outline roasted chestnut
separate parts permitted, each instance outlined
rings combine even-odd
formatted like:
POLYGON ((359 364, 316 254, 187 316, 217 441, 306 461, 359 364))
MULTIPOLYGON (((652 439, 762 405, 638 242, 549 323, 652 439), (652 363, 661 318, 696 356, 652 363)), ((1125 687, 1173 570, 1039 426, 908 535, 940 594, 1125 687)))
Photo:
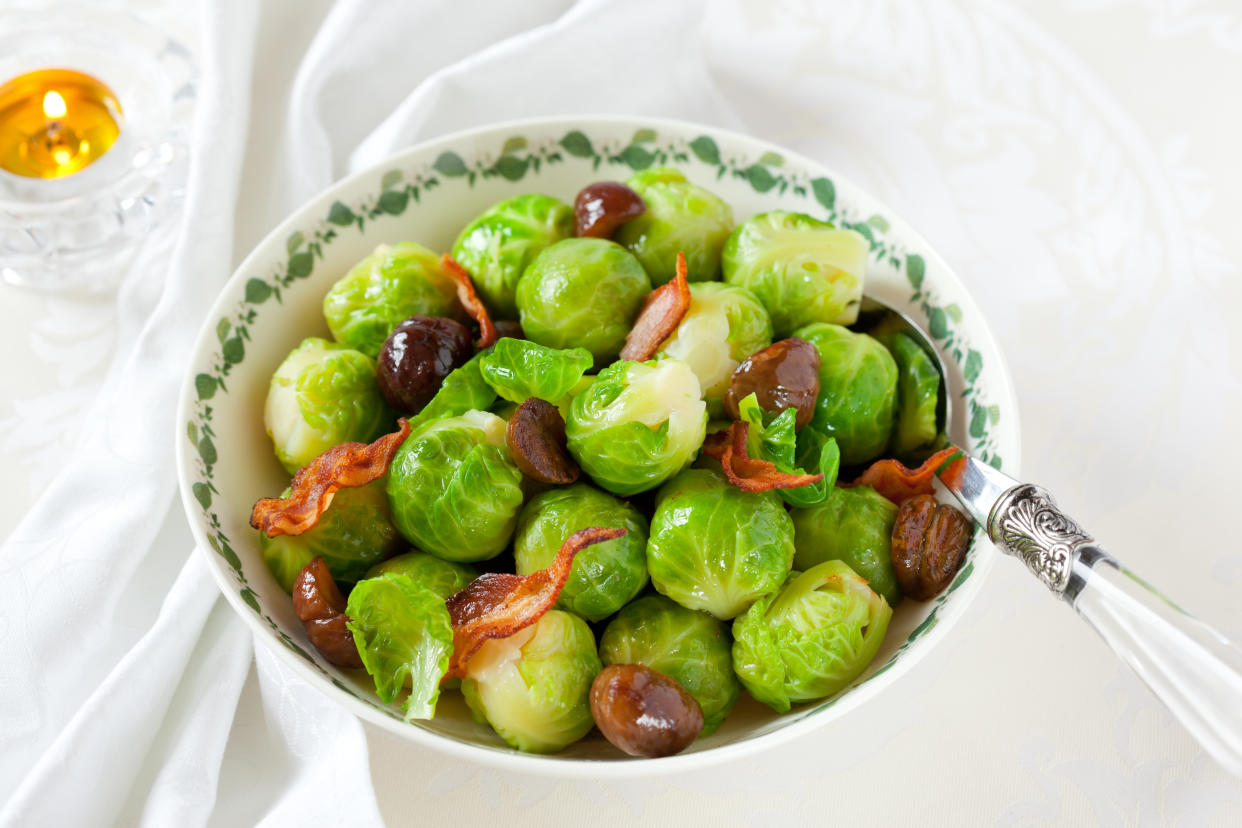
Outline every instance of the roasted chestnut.
POLYGON ((346 599, 335 582, 323 557, 316 556, 297 574, 292 591, 292 601, 294 612, 302 623, 310 641, 328 662, 341 667, 359 668, 363 666, 351 632, 347 628, 346 599))
POLYGON ((801 339, 789 338, 777 342, 751 355, 735 369, 724 397, 724 405, 729 417, 739 419, 738 405, 748 394, 755 393, 760 407, 766 411, 775 414, 792 407, 797 409, 795 428, 800 429, 811 421, 820 387, 819 369, 821 356, 815 347, 801 339))
POLYGON ((642 198, 628 186, 615 181, 601 181, 589 185, 579 192, 574 203, 575 236, 581 237, 610 238, 617 227, 643 213, 646 208, 642 198))
POLYGON ((904 501, 898 510, 892 534, 891 558, 898 585, 903 595, 919 600, 926 600, 936 595, 948 586, 962 565, 971 537, 971 522, 953 506, 939 503, 933 495, 918 495, 904 501))
POLYGON ((400 414, 417 414, 433 397, 448 374, 468 360, 475 352, 470 333, 465 326, 451 319, 417 315, 408 318, 395 328, 381 347, 376 368, 379 388, 386 401, 400 414))
POLYGON ((673 678, 643 665, 615 664, 604 668, 596 677, 590 690, 590 706, 596 725, 608 741, 629 755, 649 757, 669 756, 682 751, 696 739, 703 726, 703 715, 699 703, 673 678))

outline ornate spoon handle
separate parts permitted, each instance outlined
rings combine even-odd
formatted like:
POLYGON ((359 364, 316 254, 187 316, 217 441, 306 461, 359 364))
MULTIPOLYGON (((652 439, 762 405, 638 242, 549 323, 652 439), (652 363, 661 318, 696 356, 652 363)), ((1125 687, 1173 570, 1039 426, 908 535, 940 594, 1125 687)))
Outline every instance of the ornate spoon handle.
POLYGON ((987 532, 1001 550, 1019 557, 1041 581, 1070 604, 1138 675, 1206 750, 1233 774, 1242 776, 1242 650, 1214 629, 1191 616, 1096 546, 1093 539, 1057 507, 1051 495, 1040 487, 1024 484, 1008 489, 995 504, 987 520, 987 532))

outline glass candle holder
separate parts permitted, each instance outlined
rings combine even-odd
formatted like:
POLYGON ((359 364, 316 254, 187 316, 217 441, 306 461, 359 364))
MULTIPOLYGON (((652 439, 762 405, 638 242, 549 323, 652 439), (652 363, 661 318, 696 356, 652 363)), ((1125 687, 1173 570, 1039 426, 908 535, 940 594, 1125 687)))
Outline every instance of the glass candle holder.
POLYGON ((129 13, 95 8, 62 6, 0 13, 0 280, 39 290, 102 293, 114 289, 141 245, 169 228, 184 194, 190 123, 195 97, 196 76, 189 51, 177 41, 129 13))

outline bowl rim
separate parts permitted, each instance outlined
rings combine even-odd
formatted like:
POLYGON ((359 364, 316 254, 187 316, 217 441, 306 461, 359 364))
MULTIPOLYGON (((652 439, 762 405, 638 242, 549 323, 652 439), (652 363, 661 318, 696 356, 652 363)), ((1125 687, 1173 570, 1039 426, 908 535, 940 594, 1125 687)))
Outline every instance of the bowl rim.
POLYGON ((655 759, 570 757, 526 753, 477 745, 396 720, 350 694, 323 687, 324 677, 272 637, 272 632, 242 598, 213 554, 199 515, 199 505, 191 490, 190 453, 182 430, 197 400, 193 369, 216 338, 212 322, 225 314, 256 262, 270 257, 269 250, 318 214, 336 193, 409 157, 486 135, 518 134, 532 128, 653 128, 679 135, 710 135, 761 153, 773 151, 808 170, 817 170, 844 189, 864 196, 900 227, 901 234, 917 244, 920 255, 939 273, 937 281, 956 288, 956 300, 972 318, 971 337, 977 347, 986 347, 996 370, 987 392, 1005 406, 1005 470, 1016 477, 1020 464, 1020 420, 1009 367, 985 317, 958 276, 926 238, 883 201, 824 163, 769 141, 715 125, 661 117, 605 115, 573 115, 515 119, 463 129, 412 144, 334 182, 304 202, 264 235, 224 282, 203 321, 186 364, 177 411, 174 440, 180 498, 197 547, 223 596, 260 642, 298 676, 361 719, 401 737, 461 759, 513 771, 563 778, 633 778, 699 769, 749 756, 792 741, 828 724, 847 712, 881 695, 936 648, 946 633, 968 613, 998 553, 983 534, 976 542, 974 570, 958 591, 959 612, 937 623, 917 640, 918 645, 891 664, 884 679, 865 694, 846 693, 827 711, 810 715, 759 735, 704 750, 655 759))

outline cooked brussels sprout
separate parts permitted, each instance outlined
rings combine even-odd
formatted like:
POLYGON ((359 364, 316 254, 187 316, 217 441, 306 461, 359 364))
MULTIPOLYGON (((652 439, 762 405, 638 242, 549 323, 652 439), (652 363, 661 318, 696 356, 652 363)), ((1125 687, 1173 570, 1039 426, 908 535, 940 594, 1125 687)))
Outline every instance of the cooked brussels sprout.
POLYGON ((589 546, 575 556, 569 578, 562 589, 556 606, 576 613, 589 621, 599 621, 613 614, 637 594, 647 582, 646 559, 647 524, 640 512, 632 506, 585 483, 549 490, 531 500, 520 514, 514 548, 516 571, 522 576, 550 566, 565 540, 576 531, 592 526, 627 529, 627 534, 621 538, 589 546))
POLYGON ((565 425, 570 454, 599 486, 625 497, 655 487, 692 462, 705 437, 706 407, 701 398, 696 377, 686 364, 670 358, 656 362, 639 363, 619 361, 602 370, 592 383, 573 398, 565 425))
POLYGON ((706 469, 688 469, 669 481, 659 490, 647 548, 648 568, 655 589, 688 609, 703 610, 724 621, 738 615, 760 596, 777 589, 790 571, 794 555, 794 527, 779 498, 772 492, 746 493, 729 484, 722 474, 706 469))
POLYGON ((344 442, 371 442, 389 429, 395 418, 379 392, 373 360, 358 351, 320 338, 306 339, 286 357, 272 377, 265 405, 265 420, 267 432, 273 443, 277 458, 291 474, 331 447, 344 442))
POLYGON ((616 664, 641 664, 671 677, 693 696, 702 709, 704 724, 700 736, 707 736, 714 732, 726 718, 740 694, 740 686, 732 669, 731 640, 725 625, 708 614, 687 609, 661 595, 648 595, 631 602, 610 621, 600 638, 600 657, 605 666, 616 664))
POLYGON ((572 238, 555 243, 541 252, 525 271, 517 286, 516 301, 522 328, 528 339, 548 347, 561 349, 583 347, 592 353, 597 367, 606 365, 617 357, 641 307, 642 299, 651 290, 651 283, 641 264, 628 251, 611 241, 589 238, 572 238))
MULTIPOLYGON (((336 492, 328 508, 311 529, 299 535, 280 535, 270 538, 264 533, 259 533, 260 552, 270 571, 286 592, 290 592, 300 570, 316 556, 323 557, 334 580, 343 584, 352 584, 365 576, 369 568, 396 552, 402 544, 400 536, 392 523, 386 490, 386 479, 380 479, 361 487, 345 488, 336 492)), ((287 488, 281 497, 287 497, 291 491, 287 488)))
POLYGON ((491 413, 471 410, 462 415, 434 421, 409 437, 397 452, 390 467, 388 493, 395 523, 402 534, 419 548, 448 560, 470 562, 492 558, 509 543, 523 499, 522 475, 510 457, 504 443, 505 421, 491 413))
POLYGON ((452 249, 452 257, 470 272, 479 294, 492 312, 504 318, 516 315, 515 293, 518 282, 527 266, 546 247, 573 234, 573 209, 558 199, 546 195, 528 194, 506 199, 492 206, 463 229, 452 249))
POLYGON ((783 474, 821 473, 824 477, 818 482, 794 488, 777 490, 778 495, 792 506, 810 506, 823 502, 833 490, 839 468, 840 453, 834 439, 826 436, 810 425, 795 433, 797 410, 791 407, 774 417, 766 416, 753 393, 742 399, 738 405, 739 419, 750 424, 748 435, 748 456, 764 459, 774 464, 783 474))
POLYGON ((636 255, 656 286, 661 285, 674 278, 677 252, 684 252, 687 262, 687 278, 692 281, 714 280, 719 278, 722 248, 733 227, 733 215, 729 205, 710 191, 689 182, 678 170, 667 168, 652 168, 635 174, 625 183, 641 196, 647 207, 644 213, 620 226, 614 235, 615 239, 636 255))
POLYGON ((551 609, 538 622, 506 638, 488 640, 470 660, 460 689, 477 722, 489 724, 509 745, 527 752, 548 753, 558 751, 584 736, 594 726, 589 704, 590 685, 602 667, 597 654, 593 634, 585 621, 573 614, 551 609))
POLYGON ((800 574, 792 573, 785 587, 756 601, 733 625, 733 664, 737 675, 753 697, 783 714, 792 704, 827 697, 843 689, 864 671, 879 650, 892 614, 891 607, 842 561, 828 561, 800 574))
POLYGON ((891 559, 891 537, 898 507, 867 485, 852 488, 835 488, 823 503, 806 509, 794 509, 791 513, 795 530, 795 567, 805 570, 827 560, 843 560, 893 606, 901 597, 891 559))
POLYGON ((931 442, 937 437, 937 410, 940 382, 939 372, 930 356, 906 333, 890 332, 879 339, 887 347, 895 360, 898 370, 896 420, 891 437, 890 450, 900 456, 931 442))
POLYGON ((767 312, 754 296, 745 289, 713 282, 690 284, 691 300, 689 309, 672 335, 664 341, 657 352, 685 362, 696 375, 710 410, 718 414, 723 414, 722 400, 733 372, 746 357, 771 344, 772 328, 767 312))
POLYGON ((857 464, 873 459, 885 449, 892 429, 896 405, 897 366, 889 351, 867 334, 857 334, 837 325, 818 323, 799 329, 794 335, 815 346, 821 355, 820 372, 821 388, 812 422, 814 427, 837 440, 843 464, 857 464))
POLYGON ((429 588, 444 600, 461 590, 475 579, 479 574, 471 566, 444 560, 426 553, 415 550, 385 560, 371 568, 367 573, 366 578, 373 578, 388 573, 405 575, 421 586, 429 588))
POLYGON ((375 359, 387 337, 400 322, 415 314, 433 317, 460 317, 460 309, 457 303, 455 283, 441 271, 440 257, 424 246, 411 242, 403 242, 391 246, 382 245, 356 265, 332 287, 324 299, 323 308, 328 326, 336 340, 375 359))
POLYGON ((377 694, 385 702, 391 704, 408 681, 412 690, 403 705, 406 721, 433 717, 441 682, 448 669, 453 646, 453 636, 450 616, 443 598, 431 589, 402 574, 388 573, 358 583, 350 593, 346 607, 347 627, 351 631, 364 667, 374 680, 377 694))
POLYGON ((723 250, 723 273, 725 282, 749 288, 770 312, 776 339, 786 337, 797 328, 815 322, 851 324, 856 320, 860 304, 869 246, 865 238, 855 231, 834 228, 831 224, 801 213, 773 211, 754 216, 741 223, 730 236, 723 250))
POLYGON ((530 341, 507 338, 502 338, 496 342, 491 351, 479 361, 483 379, 504 399, 519 404, 532 397, 536 397, 557 405, 576 387, 593 363, 593 355, 584 348, 561 350, 546 347, 530 341))

